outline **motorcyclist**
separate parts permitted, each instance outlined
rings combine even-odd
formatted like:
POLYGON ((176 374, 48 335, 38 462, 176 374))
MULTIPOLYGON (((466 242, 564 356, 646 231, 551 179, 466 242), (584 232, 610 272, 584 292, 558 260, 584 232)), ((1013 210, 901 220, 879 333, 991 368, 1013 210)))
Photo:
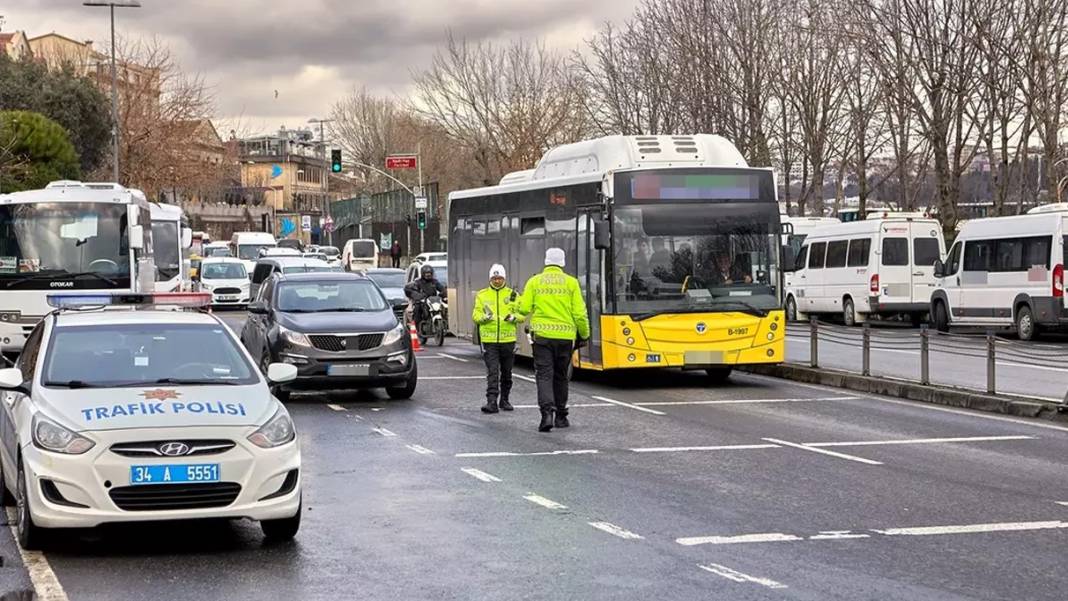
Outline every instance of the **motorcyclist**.
POLYGON ((433 296, 445 297, 446 289, 435 277, 433 267, 429 265, 423 265, 420 269, 420 277, 405 286, 405 295, 413 304, 413 320, 417 327, 427 318, 425 305, 421 301, 433 296))

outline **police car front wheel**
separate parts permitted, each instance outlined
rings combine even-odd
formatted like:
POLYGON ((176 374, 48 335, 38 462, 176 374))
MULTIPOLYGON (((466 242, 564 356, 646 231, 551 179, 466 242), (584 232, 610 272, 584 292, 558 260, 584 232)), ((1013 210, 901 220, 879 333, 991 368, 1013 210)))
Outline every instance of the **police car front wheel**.
POLYGON ((289 518, 284 518, 268 520, 261 520, 260 525, 266 540, 272 542, 281 542, 293 539, 299 530, 301 520, 302 506, 302 501, 298 506, 296 514, 289 518))
POLYGON ((44 529, 34 524, 27 489, 27 478, 23 467, 20 461, 18 469, 16 518, 17 522, 16 531, 19 544, 25 550, 37 550, 41 548, 45 534, 44 529))

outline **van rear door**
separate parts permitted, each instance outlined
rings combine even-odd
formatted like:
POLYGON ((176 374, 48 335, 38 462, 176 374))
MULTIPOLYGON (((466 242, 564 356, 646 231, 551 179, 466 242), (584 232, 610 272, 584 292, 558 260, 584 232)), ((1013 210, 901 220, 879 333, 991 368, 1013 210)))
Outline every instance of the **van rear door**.
POLYGON ((911 222, 910 227, 910 232, 912 252, 912 303, 929 303, 936 284, 936 279, 934 275, 934 263, 942 258, 944 253, 944 245, 939 226, 935 223, 919 222, 911 222))
POLYGON ((913 295, 910 226, 908 222, 888 222, 881 225, 879 245, 878 292, 878 302, 882 305, 901 305, 911 303, 913 295))

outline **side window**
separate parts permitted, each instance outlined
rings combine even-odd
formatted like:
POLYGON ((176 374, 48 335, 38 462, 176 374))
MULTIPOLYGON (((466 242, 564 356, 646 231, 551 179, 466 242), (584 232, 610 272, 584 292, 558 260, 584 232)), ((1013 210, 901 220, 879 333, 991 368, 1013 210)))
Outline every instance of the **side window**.
POLYGON ((975 241, 968 241, 964 246, 964 254, 963 267, 964 271, 979 271, 986 272, 990 270, 992 261, 991 259, 995 242, 988 240, 977 240, 975 241))
POLYGON ((1023 258, 1024 258, 1023 269, 1026 270, 1036 266, 1043 266, 1048 269, 1050 266, 1050 252, 1052 244, 1052 237, 1033 237, 1024 239, 1023 258))
POLYGON ((270 275, 272 268, 271 264, 261 263, 255 266, 252 278, 252 283, 258 284, 263 282, 270 275))
POLYGON ((40 350, 43 335, 44 323, 40 322, 28 337, 24 344, 23 351, 20 355, 17 362, 17 366, 22 372, 24 382, 32 381, 40 350))
POLYGON ((994 264, 991 271, 1003 272, 1024 271, 1028 269, 1023 266, 1024 239, 1002 239, 997 241, 994 256, 994 264))
POLYGON ((913 242, 914 266, 929 267, 934 265, 934 263, 940 259, 940 250, 937 238, 915 238, 913 242))
POLYGON ((962 243, 957 241, 953 246, 946 260, 945 275, 953 275, 957 273, 960 266, 960 258, 962 243))
POLYGON ((839 241, 833 241, 828 244, 826 254, 826 268, 839 268, 847 266, 846 265, 848 241, 843 240, 839 241))
POLYGON ((847 267, 867 267, 869 263, 871 238, 864 238, 862 239, 854 239, 849 241, 847 267))
POLYGON ((885 237, 882 242, 882 250, 881 257, 882 265, 887 266, 907 266, 909 263, 908 250, 908 242, 907 238, 893 237, 895 238, 885 237))
POLYGON ((819 242, 811 245, 808 260, 808 269, 823 269, 824 261, 827 243, 823 242, 819 242))
POLYGON ((794 264, 796 269, 803 269, 806 265, 807 255, 809 247, 806 245, 801 247, 795 259, 794 264))
POLYGON ((545 217, 526 217, 521 219, 521 235, 526 236, 544 236, 545 232, 545 217))

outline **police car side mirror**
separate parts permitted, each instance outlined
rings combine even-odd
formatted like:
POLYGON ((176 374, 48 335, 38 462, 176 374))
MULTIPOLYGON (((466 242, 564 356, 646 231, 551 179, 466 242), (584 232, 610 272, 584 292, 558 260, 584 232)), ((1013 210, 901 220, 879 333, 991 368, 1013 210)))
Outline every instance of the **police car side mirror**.
POLYGON ((16 368, 7 368, 5 369, 0 369, 0 389, 2 389, 29 394, 28 388, 25 384, 22 371, 16 368))
POLYGON ((278 384, 290 382, 296 379, 298 372, 297 367, 293 365, 282 363, 273 363, 268 366, 267 374, 267 378, 271 383, 278 384))
POLYGON ((936 260, 934 264, 934 277, 941 278, 945 276, 945 268, 944 263, 940 260, 936 260))

